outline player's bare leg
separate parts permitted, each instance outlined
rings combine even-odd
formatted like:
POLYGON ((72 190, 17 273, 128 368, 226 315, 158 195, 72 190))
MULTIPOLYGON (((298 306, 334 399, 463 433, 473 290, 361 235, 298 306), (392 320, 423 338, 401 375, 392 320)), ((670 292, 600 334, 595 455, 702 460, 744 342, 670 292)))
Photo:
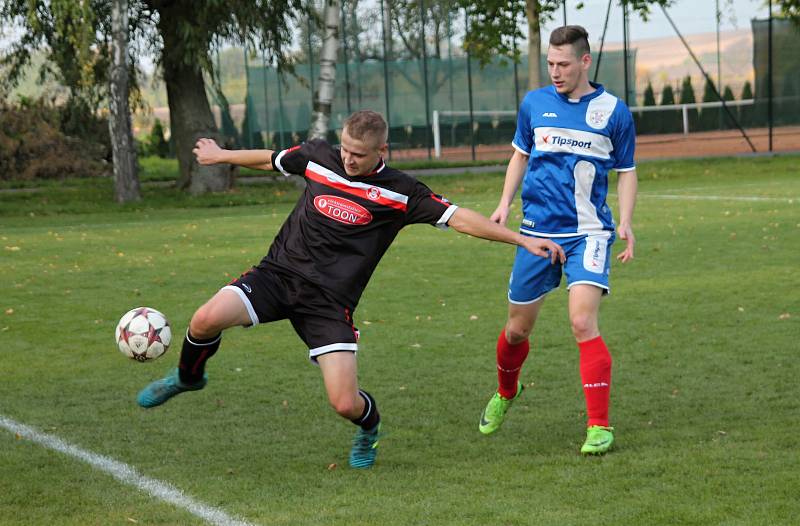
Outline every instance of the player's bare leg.
POLYGON ((363 412, 366 404, 364 400, 359 394, 358 388, 356 356, 353 352, 344 351, 328 353, 318 357, 317 361, 320 367, 329 401, 334 410, 341 416, 350 420, 357 419, 363 412))
POLYGON ((207 380, 204 370, 206 361, 215 354, 219 347, 223 330, 233 326, 250 324, 251 320, 245 305, 237 293, 229 289, 223 289, 218 292, 206 303, 195 312, 184 339, 178 368, 174 369, 165 377, 150 384, 140 392, 137 398, 138 404, 145 408, 152 408, 164 403, 176 395, 186 391, 200 390, 205 387, 207 380))
POLYGON ((354 438, 349 460, 350 465, 355 468, 369 468, 374 464, 379 440, 380 417, 375 400, 366 392, 358 388, 356 357, 354 353, 346 351, 325 354, 316 358, 322 371, 324 383, 330 404, 339 415, 350 420, 359 427, 354 438))
POLYGON ((593 285, 581 284, 569 288, 569 312, 571 327, 580 351, 580 371, 587 409, 587 438, 581 449, 582 454, 603 454, 610 449, 614 441, 613 430, 609 425, 609 409, 612 359, 600 334, 598 320, 599 308, 603 290, 593 285))
POLYGON ((505 415, 515 399, 520 396, 524 388, 519 379, 521 368, 529 352, 529 337, 544 301, 544 296, 533 303, 523 304, 509 303, 508 319, 504 329, 498 338, 496 350, 498 377, 498 389, 494 394, 483 411, 479 424, 479 431, 484 434, 490 434, 498 430, 504 421, 505 415))

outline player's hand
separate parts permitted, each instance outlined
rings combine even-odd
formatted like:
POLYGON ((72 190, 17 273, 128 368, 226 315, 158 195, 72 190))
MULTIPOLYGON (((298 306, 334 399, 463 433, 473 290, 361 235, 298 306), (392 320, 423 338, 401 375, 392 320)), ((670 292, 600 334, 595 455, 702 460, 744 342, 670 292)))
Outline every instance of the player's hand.
POLYGON ((216 164, 222 162, 222 155, 224 151, 213 139, 205 138, 200 138, 192 151, 196 158, 198 163, 202 165, 207 165, 216 164))
POLYGON ((562 247, 551 240, 526 236, 523 236, 522 246, 531 253, 537 256, 550 259, 551 264, 555 264, 557 261, 563 264, 565 262, 566 258, 562 247))
POLYGON ((510 209, 508 205, 500 204, 492 214, 491 213, 490 220, 493 222, 501 225, 505 225, 507 221, 509 214, 510 209))
POLYGON ((626 241, 626 248, 621 253, 617 255, 617 260, 623 263, 630 261, 634 258, 634 252, 635 238, 630 225, 624 224, 620 224, 618 228, 619 238, 626 241))

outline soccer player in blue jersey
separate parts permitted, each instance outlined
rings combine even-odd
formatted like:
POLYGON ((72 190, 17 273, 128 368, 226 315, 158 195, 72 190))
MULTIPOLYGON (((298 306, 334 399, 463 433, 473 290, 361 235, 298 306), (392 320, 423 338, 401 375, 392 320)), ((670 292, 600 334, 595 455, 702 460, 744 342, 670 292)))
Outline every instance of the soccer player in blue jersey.
POLYGON ((579 349, 580 373, 587 406, 587 436, 580 452, 584 454, 604 454, 614 442, 613 429, 609 425, 609 401, 612 359, 599 331, 598 318, 601 297, 608 293, 611 248, 616 236, 612 212, 606 203, 609 170, 614 170, 618 173, 619 223, 616 228, 626 247, 616 258, 623 263, 634 257, 634 237, 631 225, 637 190, 637 177, 634 164, 635 132, 631 114, 624 102, 587 79, 592 62, 586 29, 579 26, 564 26, 552 31, 546 62, 552 85, 528 93, 520 106, 516 133, 513 142, 514 152, 508 166, 500 203, 490 218, 500 224, 506 223, 515 194, 521 186, 523 213, 520 234, 555 240, 563 247, 567 258, 564 264, 548 265, 518 249, 510 278, 508 318, 498 340, 496 350, 499 386, 481 416, 479 430, 486 435, 498 430, 514 400, 520 396, 524 386, 519 380, 521 368, 529 352, 529 338, 547 294, 559 286, 563 273, 566 277, 571 328, 579 349))

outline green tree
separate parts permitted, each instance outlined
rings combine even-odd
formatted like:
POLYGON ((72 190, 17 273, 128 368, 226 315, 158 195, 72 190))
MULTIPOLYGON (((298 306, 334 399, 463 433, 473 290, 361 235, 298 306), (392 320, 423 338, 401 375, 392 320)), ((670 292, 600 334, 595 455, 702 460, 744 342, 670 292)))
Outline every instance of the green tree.
MULTIPOLYGON (((652 133, 658 131, 659 113, 652 111, 645 112, 637 113, 637 133, 652 133)), ((646 107, 651 107, 656 106, 656 101, 653 87, 651 82, 649 79, 643 94, 643 100, 642 105, 646 107)))
MULTIPOLYGON (((739 110, 740 124, 744 127, 748 127, 754 125, 755 115, 754 106, 750 105, 744 106, 740 106, 740 112, 739 110)), ((750 81, 749 80, 745 82, 742 91, 741 100, 746 101, 751 101, 754 99, 754 95, 750 81)))
MULTIPOLYGON (((665 110, 657 112, 660 118, 660 123, 657 130, 661 133, 675 133, 681 131, 681 114, 680 110, 665 110)), ((661 100, 661 107, 676 104, 673 87, 667 82, 662 89, 661 100)))
MULTIPOLYGON (((722 129, 729 129, 735 127, 735 124, 727 112, 723 112, 721 125, 722 129)), ((726 85, 723 94, 723 100, 727 102, 736 100, 731 87, 726 85)), ((729 106, 729 110, 732 115, 738 119, 739 119, 739 114, 738 107, 734 106, 729 106)))
MULTIPOLYGON (((172 134, 180 167, 179 186, 195 193, 228 189, 233 181, 229 165, 199 166, 190 151, 200 136, 220 138, 206 94, 203 72, 214 72, 209 48, 216 39, 260 49, 283 66, 292 69, 285 51, 293 36, 292 27, 306 13, 306 4, 301 0, 271 1, 265 0, 136 0, 130 3, 130 34, 135 35, 136 45, 129 46, 132 54, 141 49, 156 56, 166 84, 172 134)), ((66 85, 85 89, 88 93, 104 96, 106 88, 111 0, 90 0, 83 2, 68 0, 0 0, 0 22, 22 28, 10 50, 0 63, 7 66, 9 83, 19 78, 33 51, 41 49, 48 50, 49 65, 55 64, 66 85)), ((131 64, 139 63, 135 56, 131 64)))
MULTIPOLYGON (((691 75, 686 75, 682 81, 679 102, 681 104, 693 104, 697 101, 692 83, 691 75)), ((697 108, 690 108, 687 110, 688 118, 689 130, 698 130, 698 121, 699 121, 697 108)))
MULTIPOLYGON (((721 125, 722 108, 703 108, 700 113, 699 122, 699 129, 706 130, 718 129, 721 125)), ((702 102, 718 102, 718 98, 716 94, 714 85, 710 78, 706 77, 703 91, 702 102)))
POLYGON ((156 118, 149 135, 148 142, 148 154, 155 155, 161 158, 166 158, 170 156, 170 151, 169 144, 165 137, 165 131, 160 119, 156 118))
MULTIPOLYGON (((484 66, 498 56, 519 60, 520 52, 514 45, 515 39, 521 39, 523 35, 519 28, 518 16, 524 14, 527 22, 528 36, 529 89, 536 89, 544 84, 540 68, 541 44, 541 25, 555 16, 566 0, 454 0, 455 5, 466 9, 470 21, 468 30, 465 36, 464 47, 484 66)), ((648 19, 651 7, 656 5, 669 6, 675 0, 619 0, 621 6, 624 1, 632 12, 637 14, 644 20, 648 19)), ((575 5, 582 8, 582 1, 575 5)))
POLYGON ((795 24, 800 25, 800 0, 778 0, 775 2, 781 15, 792 20, 795 24))

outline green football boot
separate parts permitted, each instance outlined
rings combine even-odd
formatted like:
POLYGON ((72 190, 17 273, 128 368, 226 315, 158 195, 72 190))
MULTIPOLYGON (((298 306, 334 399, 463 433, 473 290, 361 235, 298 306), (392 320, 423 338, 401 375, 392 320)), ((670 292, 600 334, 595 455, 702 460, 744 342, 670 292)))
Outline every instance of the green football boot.
POLYGON ((607 427, 594 425, 587 428, 587 437, 581 449, 581 454, 588 455, 602 455, 609 451, 614 441, 613 431, 614 427, 607 427))
POLYGON ((479 431, 486 435, 493 433, 499 429, 503 422, 506 413, 514 401, 520 396, 524 389, 524 385, 520 382, 517 383, 517 391, 513 398, 507 399, 503 397, 496 391, 488 403, 481 416, 479 426, 479 431))
POLYGON ((138 393, 137 404, 144 408, 151 408, 162 404, 178 394, 188 391, 196 391, 204 388, 207 382, 207 377, 205 374, 202 379, 196 383, 192 384, 186 384, 181 381, 179 377, 178 369, 175 368, 165 377, 151 383, 138 393))
POLYGON ((351 452, 349 458, 349 463, 351 467, 361 469, 369 468, 374 464, 377 453, 380 435, 380 423, 371 430, 366 431, 359 427, 354 437, 351 452))

